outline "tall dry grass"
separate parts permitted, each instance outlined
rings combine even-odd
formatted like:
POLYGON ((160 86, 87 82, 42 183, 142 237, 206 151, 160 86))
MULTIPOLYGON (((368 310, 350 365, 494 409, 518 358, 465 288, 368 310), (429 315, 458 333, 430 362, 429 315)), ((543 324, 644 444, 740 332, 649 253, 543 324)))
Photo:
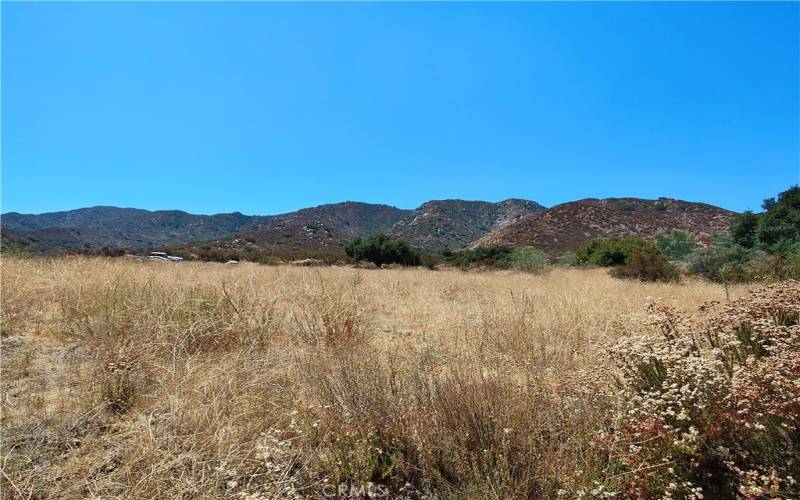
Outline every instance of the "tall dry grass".
MULTIPOLYGON (((615 477, 609 451, 596 443, 616 399, 596 385, 600 343, 644 331, 645 305, 653 299, 682 310, 692 310, 705 301, 726 297, 721 286, 698 281, 681 284, 645 284, 614 280, 600 270, 556 269, 543 274, 412 270, 305 269, 248 265, 143 262, 97 258, 24 259, 2 258, 2 490, 9 498, 222 498, 349 497, 368 493, 396 497, 549 498, 567 492, 595 490, 615 477)), ((732 297, 744 294, 744 288, 732 288, 732 297)))

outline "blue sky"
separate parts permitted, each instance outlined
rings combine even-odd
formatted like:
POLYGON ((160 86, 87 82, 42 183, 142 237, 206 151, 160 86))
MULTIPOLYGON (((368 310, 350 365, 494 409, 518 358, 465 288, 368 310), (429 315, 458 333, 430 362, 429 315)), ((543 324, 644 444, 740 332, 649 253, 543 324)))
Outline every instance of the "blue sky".
POLYGON ((510 197, 529 198, 547 205, 588 197, 633 196, 651 198, 666 196, 711 203, 735 210, 758 209, 762 200, 800 181, 800 4, 796 3, 214 3, 2 3, 2 211, 45 212, 100 204, 209 213, 236 211, 265 215, 348 199, 412 208, 429 199, 459 198, 498 201, 510 197))

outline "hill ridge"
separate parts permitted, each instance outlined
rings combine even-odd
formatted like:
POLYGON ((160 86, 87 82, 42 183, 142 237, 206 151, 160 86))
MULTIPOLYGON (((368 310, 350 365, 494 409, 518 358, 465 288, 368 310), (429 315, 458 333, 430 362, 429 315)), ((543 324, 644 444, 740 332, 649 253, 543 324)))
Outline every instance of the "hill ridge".
POLYGON ((3 241, 37 245, 44 252, 85 248, 96 249, 106 245, 139 248, 179 245, 195 242, 226 248, 241 248, 253 244, 291 250, 341 250, 346 240, 380 232, 408 241, 415 247, 436 250, 499 243, 514 245, 537 246, 551 253, 558 253, 575 248, 592 237, 614 235, 633 235, 653 238, 657 232, 683 228, 695 234, 702 244, 709 242, 714 234, 727 230, 736 213, 709 204, 664 197, 649 199, 630 197, 586 198, 556 205, 548 209, 533 201, 515 198, 494 202, 453 198, 426 201, 415 209, 402 209, 389 205, 349 200, 310 207, 275 215, 245 215, 238 211, 207 215, 194 214, 180 210, 151 210, 101 205, 65 211, 36 214, 4 213, 0 219, 3 241))
POLYGON ((726 231, 732 223, 736 213, 713 205, 664 197, 653 199, 627 197, 587 198, 556 205, 540 213, 532 214, 488 234, 472 242, 471 247, 494 244, 506 244, 514 246, 534 246, 555 255, 576 248, 595 237, 616 236, 636 236, 654 240, 656 234, 679 229, 692 233, 702 245, 709 244, 716 234, 726 231))
POLYGON ((525 200, 507 200, 496 202, 454 200, 431 200, 414 209, 402 209, 389 205, 348 200, 341 202, 324 204, 275 215, 245 215, 240 212, 201 215, 179 210, 155 210, 99 205, 71 210, 36 214, 10 212, 0 215, 0 225, 4 241, 38 245, 44 251, 99 248, 104 245, 141 248, 182 244, 194 241, 213 241, 230 239, 243 234, 257 234, 267 244, 294 248, 339 249, 345 239, 384 232, 409 239, 413 244, 443 248, 449 245, 461 246, 495 228, 499 218, 511 219, 541 208, 537 203, 525 200), (405 225, 423 210, 434 216, 428 223, 409 228, 405 225), (450 222, 454 227, 441 229, 440 225, 450 222))

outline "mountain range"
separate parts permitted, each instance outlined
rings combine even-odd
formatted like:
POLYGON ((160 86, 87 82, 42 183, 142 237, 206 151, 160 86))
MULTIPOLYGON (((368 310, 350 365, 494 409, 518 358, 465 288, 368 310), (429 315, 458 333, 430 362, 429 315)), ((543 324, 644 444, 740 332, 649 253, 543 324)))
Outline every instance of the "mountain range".
POLYGON ((343 243, 355 237, 383 233, 408 241, 412 246, 432 250, 501 243, 517 246, 536 246, 556 255, 572 249, 594 237, 614 235, 635 235, 651 238, 659 232, 682 228, 696 235, 701 242, 708 242, 714 235, 728 229, 736 213, 710 205, 663 198, 652 200, 630 198, 588 199, 562 204, 548 209, 533 201, 514 199, 497 202, 454 200, 436 200, 427 202, 410 211, 386 205, 348 202, 317 206, 279 215, 251 216, 236 212, 212 215, 198 215, 176 210, 151 211, 139 209, 101 206, 41 214, 5 213, 0 220, 3 244, 15 243, 45 253, 68 250, 99 249, 104 245, 140 249, 179 245, 191 242, 211 247, 238 249, 248 246, 273 247, 287 251, 304 250, 342 251, 343 243))
POLYGON ((496 203, 480 201, 446 200, 430 201, 413 210, 405 210, 386 205, 351 202, 324 205, 273 216, 249 216, 237 212, 212 215, 198 215, 176 210, 159 211, 101 206, 41 214, 5 213, 0 220, 3 242, 34 246, 42 252, 82 249, 97 249, 103 246, 147 248, 207 241, 217 246, 231 246, 243 235, 259 244, 279 247, 289 250, 340 250, 344 241, 360 236, 366 236, 382 232, 405 239, 415 246, 438 250, 448 247, 461 247, 499 227, 546 208, 532 201, 511 199, 496 203))

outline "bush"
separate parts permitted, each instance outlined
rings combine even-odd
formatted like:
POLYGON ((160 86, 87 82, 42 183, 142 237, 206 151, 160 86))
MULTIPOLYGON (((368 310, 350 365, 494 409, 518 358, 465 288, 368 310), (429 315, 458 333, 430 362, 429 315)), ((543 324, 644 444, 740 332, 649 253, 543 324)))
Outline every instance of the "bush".
POLYGON ((515 248, 507 259, 509 266, 514 269, 530 272, 539 271, 545 268, 548 264, 548 258, 546 253, 541 250, 531 247, 515 248))
POLYGON ((365 260, 373 263, 379 266, 385 264, 399 264, 407 266, 420 265, 420 259, 419 254, 404 241, 393 239, 383 234, 379 234, 364 238, 356 238, 345 245, 345 253, 356 261, 365 260))
POLYGON ((739 214, 732 228, 732 235, 735 242, 746 248, 756 248, 764 250, 771 254, 788 255, 796 245, 800 244, 800 187, 794 186, 778 195, 777 199, 771 198, 765 200, 762 206, 765 211, 760 214, 754 214, 750 211, 739 214))
POLYGON ((732 282, 743 282, 761 279, 791 279, 800 275, 800 187, 794 186, 783 192, 776 199, 772 198, 765 200, 762 206, 765 212, 758 214, 748 211, 738 215, 731 228, 731 233, 718 238, 712 248, 694 252, 689 257, 689 271, 715 281, 732 282))
POLYGON ((767 211, 760 216, 756 237, 757 245, 771 253, 785 255, 796 245, 800 242, 800 187, 795 186, 781 193, 776 200, 771 199, 765 200, 764 207, 767 211))
POLYGON ((614 268, 611 272, 612 276, 623 279, 633 279, 641 281, 660 282, 670 282, 679 281, 679 270, 665 259, 658 251, 648 250, 637 251, 628 257, 625 265, 614 268))
MULTIPOLYGON (((800 367, 800 338, 798 329, 800 292, 796 284, 782 284, 752 292, 747 296, 731 302, 705 322, 699 322, 668 307, 651 307, 652 323, 660 328, 662 335, 632 336, 619 341, 608 353, 621 372, 618 391, 623 403, 615 433, 606 439, 620 463, 629 474, 622 491, 622 498, 796 498, 800 492, 796 478, 798 474, 800 392, 796 382, 800 367)), ((700 309, 704 312, 715 306, 707 303, 700 309)))
POLYGON ((442 256, 448 263, 464 268, 472 266, 507 268, 528 271, 535 271, 540 270, 547 266, 548 262, 547 254, 540 250, 532 247, 513 248, 505 245, 488 245, 451 253, 442 256))
POLYGON ((420 255, 420 260, 421 264, 429 269, 433 270, 440 264, 443 262, 443 258, 440 254, 433 252, 425 252, 420 255))
MULTIPOLYGON (((698 274, 713 281, 730 281, 728 277, 746 274, 744 270, 752 256, 751 251, 736 243, 730 235, 723 235, 718 237, 711 248, 695 251, 688 257, 688 269, 691 274, 698 274)), ((737 279, 733 281, 741 281, 737 279)))
POLYGON ((680 261, 689 255, 696 247, 696 242, 694 237, 686 231, 680 230, 674 230, 670 233, 663 233, 656 235, 656 244, 664 256, 672 260, 680 261))
POLYGON ((450 260, 453 264, 462 267, 466 267, 477 264, 487 266, 493 266, 506 261, 513 251, 511 247, 504 245, 488 245, 452 253, 450 260))
POLYGON ((113 246, 105 245, 100 250, 100 255, 108 257, 119 257, 125 255, 125 250, 122 248, 113 246))
POLYGON ((0 245, 0 255, 7 256, 26 256, 34 253, 36 249, 36 246, 32 244, 26 244, 14 242, 2 242, 0 245))
POLYGON ((753 248, 755 244, 755 238, 759 220, 758 216, 751 211, 745 211, 737 216, 731 228, 731 236, 735 242, 745 248, 753 248))
POLYGON ((578 265, 576 254, 574 251, 567 251, 558 258, 558 264, 565 267, 574 267, 578 265))
POLYGON ((783 266, 783 278, 788 279, 800 280, 800 248, 792 252, 784 259, 783 266))
POLYGON ((606 267, 624 265, 630 255, 638 251, 658 251, 654 244, 639 238, 631 237, 620 238, 615 237, 593 239, 578 249, 575 254, 575 260, 578 265, 594 265, 606 267))

